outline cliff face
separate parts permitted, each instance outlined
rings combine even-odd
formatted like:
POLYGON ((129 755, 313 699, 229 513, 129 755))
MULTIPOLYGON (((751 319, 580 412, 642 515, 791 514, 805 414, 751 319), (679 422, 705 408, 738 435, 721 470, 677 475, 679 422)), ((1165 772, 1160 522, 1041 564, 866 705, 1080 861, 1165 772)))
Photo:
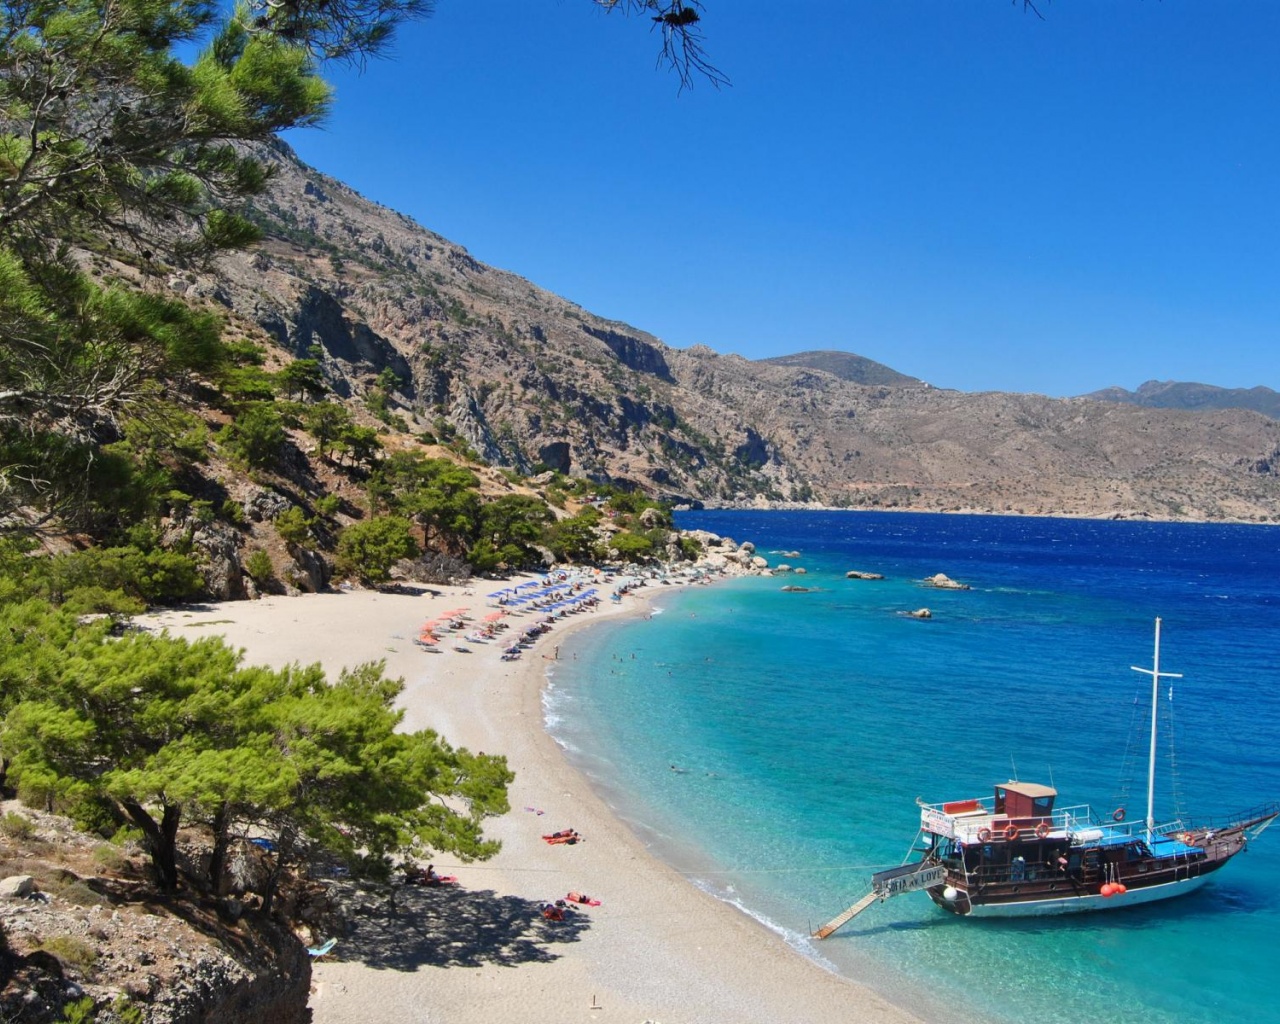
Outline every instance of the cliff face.
POLYGON ((387 367, 402 381, 394 400, 414 433, 446 425, 489 461, 527 473, 543 468, 634 486, 668 499, 720 503, 811 501, 848 506, 1263 520, 1280 518, 1280 423, 1252 411, 1160 409, 1086 399, 1055 400, 1033 395, 944 392, 848 353, 812 353, 755 362, 698 347, 676 351, 639 329, 599 318, 515 275, 480 264, 460 247, 298 163, 283 146, 270 153, 278 177, 258 211, 269 237, 260 250, 228 259, 216 279, 174 281, 175 287, 221 301, 297 357, 319 350, 330 385, 338 395, 359 400, 387 367))

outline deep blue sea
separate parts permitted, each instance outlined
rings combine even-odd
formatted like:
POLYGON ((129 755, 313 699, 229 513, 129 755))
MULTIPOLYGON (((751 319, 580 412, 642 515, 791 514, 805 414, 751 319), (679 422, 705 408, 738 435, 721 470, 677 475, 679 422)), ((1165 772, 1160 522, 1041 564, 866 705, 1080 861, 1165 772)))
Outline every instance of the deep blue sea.
POLYGON ((824 943, 806 937, 863 893, 870 873, 906 859, 919 824, 918 797, 930 802, 986 795, 1011 777, 1057 786, 1060 805, 1088 803, 1104 814, 1123 804, 1132 818, 1144 815, 1150 681, 1129 666, 1151 664, 1154 618, 1163 618, 1162 670, 1184 674, 1172 683, 1171 719, 1162 714, 1156 816, 1222 817, 1280 797, 1280 535, 1278 527, 859 512, 698 512, 678 515, 678 525, 752 541, 770 562, 805 567, 805 577, 743 578, 704 587, 661 588, 652 619, 613 620, 568 638, 547 696, 551 730, 619 814, 694 883, 734 903, 783 935, 797 951, 880 991, 931 1021, 1141 1021, 1145 1024, 1255 1024, 1280 1020, 1274 991, 1280 924, 1280 827, 1265 834, 1196 893, 1147 907, 1028 921, 959 919, 916 892, 875 905, 824 943), (941 571, 972 586, 962 593, 923 589, 918 581, 941 571), (880 582, 845 579, 851 568, 885 574, 880 582), (922 606, 934 614, 925 622, 901 614, 922 606), (783 592, 786 583, 814 588, 806 593, 783 592))

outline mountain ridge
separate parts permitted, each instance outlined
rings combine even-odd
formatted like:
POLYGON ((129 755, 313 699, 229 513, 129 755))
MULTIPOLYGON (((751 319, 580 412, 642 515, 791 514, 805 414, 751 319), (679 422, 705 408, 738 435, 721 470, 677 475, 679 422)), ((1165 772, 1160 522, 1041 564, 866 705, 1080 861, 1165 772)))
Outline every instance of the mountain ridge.
POLYGON ((675 350, 642 329, 599 317, 513 273, 487 266, 447 239, 301 163, 282 143, 268 152, 277 179, 254 213, 267 235, 259 249, 226 259, 217 275, 177 283, 188 295, 213 297, 296 358, 317 350, 330 388, 345 398, 358 401, 388 367, 402 382, 391 397, 412 435, 441 421, 487 461, 523 474, 552 470, 635 488, 678 503, 767 505, 791 502, 829 506, 1262 521, 1280 520, 1280 424, 1254 411, 1162 409, 1106 400, 937 389, 852 353, 810 352, 753 361, 700 346, 675 350), (848 379, 860 372, 884 376, 871 382, 848 379))
POLYGON ((1193 410, 1238 408, 1251 410, 1274 419, 1280 419, 1280 393, 1263 386, 1248 388, 1227 388, 1202 383, 1149 380, 1133 391, 1118 387, 1105 388, 1082 396, 1090 399, 1138 405, 1142 407, 1193 410))

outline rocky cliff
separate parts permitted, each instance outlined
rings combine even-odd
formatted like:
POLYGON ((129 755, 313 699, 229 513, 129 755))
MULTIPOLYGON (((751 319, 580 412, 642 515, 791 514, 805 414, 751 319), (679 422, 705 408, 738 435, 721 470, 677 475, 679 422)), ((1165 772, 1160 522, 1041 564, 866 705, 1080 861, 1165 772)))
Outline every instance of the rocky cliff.
POLYGON ((1088 399, 1056 400, 1034 395, 944 392, 848 353, 812 353, 755 362, 697 347, 679 351, 637 328, 601 318, 511 273, 480 264, 462 248, 299 163, 283 145, 269 154, 276 173, 274 188, 256 211, 269 236, 260 250, 228 259, 216 277, 174 279, 174 288, 214 299, 296 357, 318 352, 333 391, 359 401, 387 368, 401 381, 393 398, 409 432, 453 431, 490 462, 525 473, 547 468, 636 487, 675 501, 736 504, 814 502, 838 506, 1268 521, 1280 518, 1280 422, 1240 409, 1162 409, 1088 399))

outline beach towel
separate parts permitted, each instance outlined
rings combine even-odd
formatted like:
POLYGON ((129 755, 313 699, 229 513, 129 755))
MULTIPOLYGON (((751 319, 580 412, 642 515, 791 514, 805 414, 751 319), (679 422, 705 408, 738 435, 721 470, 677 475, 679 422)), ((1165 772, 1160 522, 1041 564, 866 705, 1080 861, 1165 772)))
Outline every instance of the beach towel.
POLYGON ((593 899, 580 892, 572 891, 567 894, 566 899, 572 902, 589 906, 601 906, 601 901, 597 899, 593 899))

